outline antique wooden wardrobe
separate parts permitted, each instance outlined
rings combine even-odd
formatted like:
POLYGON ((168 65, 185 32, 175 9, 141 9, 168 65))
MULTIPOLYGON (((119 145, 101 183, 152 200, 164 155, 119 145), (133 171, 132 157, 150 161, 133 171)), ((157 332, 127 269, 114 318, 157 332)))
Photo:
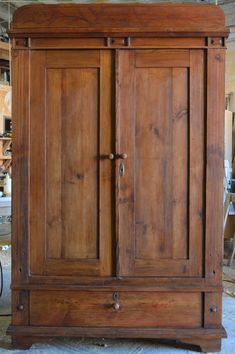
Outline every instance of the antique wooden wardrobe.
POLYGON ((198 345, 205 351, 218 351, 225 332, 221 324, 221 266, 222 260, 224 69, 225 39, 228 33, 222 10, 214 5, 145 4, 71 5, 30 5, 17 9, 12 22, 10 33, 12 39, 14 158, 13 183, 13 320, 8 330, 16 346, 25 347, 46 337, 63 336, 167 338, 198 345))

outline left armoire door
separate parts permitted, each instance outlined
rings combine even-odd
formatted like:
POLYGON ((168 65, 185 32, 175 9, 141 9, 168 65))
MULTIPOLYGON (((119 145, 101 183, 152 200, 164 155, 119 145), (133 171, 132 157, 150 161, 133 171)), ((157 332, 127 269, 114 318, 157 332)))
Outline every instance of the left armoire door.
POLYGON ((31 276, 43 275, 54 276, 111 276, 113 272, 112 267, 112 217, 113 213, 112 206, 112 179, 114 162, 108 158, 112 150, 112 63, 112 52, 99 50, 55 50, 49 51, 39 50, 31 52, 30 85, 30 153, 29 212, 30 258, 29 262, 31 276))

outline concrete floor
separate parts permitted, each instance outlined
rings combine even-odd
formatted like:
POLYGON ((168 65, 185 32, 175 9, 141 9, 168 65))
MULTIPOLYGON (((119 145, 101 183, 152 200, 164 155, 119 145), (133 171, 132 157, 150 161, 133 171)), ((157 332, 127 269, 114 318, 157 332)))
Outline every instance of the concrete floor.
MULTIPOLYGON (((68 353, 99 354, 151 354, 155 353, 160 354, 189 354, 198 353, 198 347, 184 346, 180 345, 175 342, 166 341, 140 340, 126 340, 104 339, 62 338, 54 340, 49 343, 34 344, 29 350, 12 350, 10 342, 10 338, 4 334, 11 320, 10 316, 0 316, 0 354, 18 354, 22 353, 39 354, 64 354, 68 353)), ((235 299, 224 294, 223 301, 223 324, 228 333, 228 338, 223 340, 222 349, 221 353, 226 354, 235 354, 235 299)), ((6 315, 10 313, 10 273, 11 269, 10 258, 10 249, 0 252, 0 258, 2 262, 4 270, 4 290, 2 298, 0 298, 0 314, 6 315)), ((225 272, 231 276, 235 277, 235 264, 233 269, 225 267, 225 272)), ((226 288, 231 291, 235 291, 235 286, 231 284, 225 283, 226 288)))

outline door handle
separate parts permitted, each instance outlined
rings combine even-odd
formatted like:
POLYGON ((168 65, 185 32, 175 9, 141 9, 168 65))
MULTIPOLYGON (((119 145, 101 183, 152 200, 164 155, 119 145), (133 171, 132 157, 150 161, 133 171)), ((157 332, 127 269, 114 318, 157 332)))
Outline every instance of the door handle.
POLYGON ((106 159, 110 160, 114 160, 115 158, 115 154, 111 153, 110 153, 106 155, 102 155, 101 154, 100 159, 105 160, 106 159))
POLYGON ((114 160, 115 159, 115 155, 112 153, 111 152, 108 156, 109 161, 110 160, 114 160))
POLYGON ((116 159, 127 159, 127 154, 126 153, 122 153, 120 154, 116 154, 116 159))
POLYGON ((116 154, 110 153, 106 155, 101 155, 100 158, 103 159, 107 159, 111 160, 122 159, 122 160, 127 159, 127 155, 126 153, 116 154))

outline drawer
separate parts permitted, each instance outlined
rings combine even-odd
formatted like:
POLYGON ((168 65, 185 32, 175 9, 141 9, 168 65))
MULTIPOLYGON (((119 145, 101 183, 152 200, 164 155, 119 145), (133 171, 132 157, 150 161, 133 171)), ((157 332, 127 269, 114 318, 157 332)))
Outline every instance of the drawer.
POLYGON ((66 291, 62 290, 56 291, 53 290, 49 291, 32 291, 30 294, 30 325, 55 326, 64 326, 119 327, 163 327, 174 328, 178 327, 189 328, 201 327, 202 323, 202 297, 200 293, 189 293, 147 292, 142 291, 134 292, 129 292, 123 291, 116 293, 108 291, 66 291))

